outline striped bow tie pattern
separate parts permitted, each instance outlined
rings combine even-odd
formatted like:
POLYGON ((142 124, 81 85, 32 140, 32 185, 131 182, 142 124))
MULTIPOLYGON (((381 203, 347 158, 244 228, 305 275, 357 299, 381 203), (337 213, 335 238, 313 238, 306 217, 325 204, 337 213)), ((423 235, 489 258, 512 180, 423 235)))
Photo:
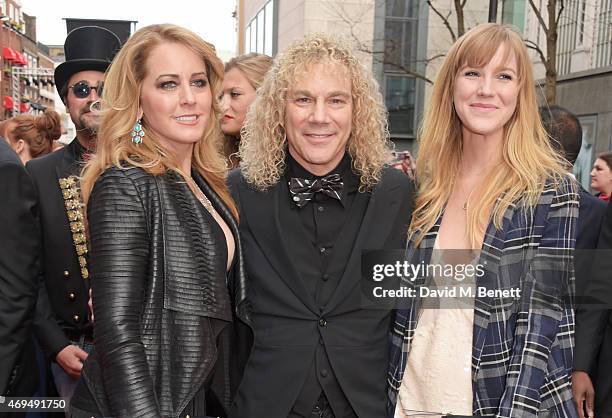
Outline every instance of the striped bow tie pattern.
POLYGON ((296 205, 300 208, 304 206, 313 199, 315 193, 320 192, 334 199, 340 200, 343 187, 343 182, 341 176, 338 174, 330 174, 330 175, 314 180, 305 179, 292 177, 289 182, 289 188, 292 198, 296 205))

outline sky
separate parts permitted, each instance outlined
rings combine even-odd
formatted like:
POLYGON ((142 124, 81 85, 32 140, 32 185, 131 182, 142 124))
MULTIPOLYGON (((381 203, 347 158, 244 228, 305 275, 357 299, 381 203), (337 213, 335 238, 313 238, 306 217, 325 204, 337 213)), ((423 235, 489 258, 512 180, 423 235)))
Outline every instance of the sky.
POLYGON ((43 44, 56 45, 63 45, 66 35, 66 25, 63 18, 73 18, 131 20, 137 20, 136 29, 155 23, 171 23, 186 27, 197 33, 206 40, 214 44, 217 50, 235 52, 236 44, 235 20, 232 16, 235 6, 235 0, 161 0, 149 1, 117 0, 59 0, 55 1, 43 0, 21 0, 23 12, 37 17, 37 40, 43 44))

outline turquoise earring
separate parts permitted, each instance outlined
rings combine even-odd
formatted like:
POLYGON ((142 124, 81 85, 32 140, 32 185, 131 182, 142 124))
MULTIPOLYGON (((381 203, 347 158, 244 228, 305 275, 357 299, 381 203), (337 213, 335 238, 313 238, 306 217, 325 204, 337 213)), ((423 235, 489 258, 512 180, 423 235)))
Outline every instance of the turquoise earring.
POLYGON ((134 144, 138 145, 142 142, 145 135, 145 133, 142 127, 141 120, 142 119, 138 119, 132 129, 131 134, 131 139, 134 144))

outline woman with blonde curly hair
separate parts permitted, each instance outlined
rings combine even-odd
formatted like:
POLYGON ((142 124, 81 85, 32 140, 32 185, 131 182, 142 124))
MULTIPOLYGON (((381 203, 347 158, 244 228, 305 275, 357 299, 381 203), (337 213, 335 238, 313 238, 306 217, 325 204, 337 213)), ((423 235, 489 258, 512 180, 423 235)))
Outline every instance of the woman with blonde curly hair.
POLYGON ((386 165, 390 157, 386 113, 378 87, 372 75, 343 42, 326 35, 314 34, 297 41, 276 58, 261 87, 243 128, 239 151, 241 160, 240 170, 230 173, 230 188, 239 207, 246 268, 249 279, 247 293, 252 312, 255 341, 231 414, 235 417, 385 417, 385 373, 388 357, 388 336, 391 314, 389 309, 367 309, 361 304, 361 251, 403 248, 412 207, 413 184, 403 173, 386 165))
POLYGON ((417 170, 418 193, 409 233, 408 260, 415 264, 472 268, 469 285, 459 275, 421 274, 411 282, 417 297, 407 300, 397 314, 393 329, 389 377, 389 416, 402 417, 420 413, 512 417, 536 417, 546 413, 559 417, 576 417, 570 385, 573 338, 573 311, 569 303, 573 287, 572 260, 578 204, 577 187, 565 173, 565 162, 552 149, 539 117, 531 62, 521 36, 508 25, 484 24, 471 29, 451 47, 437 77, 428 110, 421 130, 417 170), (439 309, 427 309, 427 291, 433 286, 455 289, 464 299, 452 295, 438 300, 439 309), (461 254, 441 250, 463 250, 461 254))
POLYGON ((221 119, 221 129, 225 135, 224 152, 232 168, 238 167, 240 161, 237 156, 240 137, 240 131, 245 120, 248 109, 255 99, 257 90, 262 83, 265 75, 272 65, 272 58, 266 55, 257 53, 250 53, 233 58, 225 64, 225 73, 223 83, 223 90, 220 99, 223 115, 221 119))
POLYGON ((72 400, 73 416, 157 417, 162 416, 226 416, 232 394, 237 356, 232 345, 235 326, 247 318, 242 305, 244 284, 236 209, 225 185, 226 164, 221 151, 222 136, 217 122, 220 111, 214 99, 221 91, 223 68, 212 46, 190 31, 174 25, 153 25, 142 28, 132 35, 117 55, 107 73, 102 101, 103 117, 98 136, 97 154, 85 167, 81 184, 87 207, 87 219, 91 242, 91 281, 95 328, 94 349, 84 366, 80 383, 72 400))

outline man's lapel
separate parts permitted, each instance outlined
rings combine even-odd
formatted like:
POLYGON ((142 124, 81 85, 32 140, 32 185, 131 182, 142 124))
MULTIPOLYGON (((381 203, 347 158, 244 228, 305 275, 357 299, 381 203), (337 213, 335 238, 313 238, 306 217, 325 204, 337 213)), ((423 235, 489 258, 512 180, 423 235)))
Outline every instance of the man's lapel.
POLYGON ((79 164, 76 158, 77 153, 76 148, 76 142, 79 140, 75 137, 72 142, 64 147, 61 151, 63 154, 60 164, 56 167, 56 171, 58 180, 61 178, 65 178, 73 175, 80 176, 80 169, 79 164))
MULTIPOLYGON (((359 285, 362 278, 360 274, 361 259, 363 250, 380 249, 385 243, 397 217, 397 212, 401 206, 400 198, 406 194, 399 192, 400 185, 384 181, 384 172, 383 178, 370 194, 366 210, 355 240, 352 244, 352 248, 339 283, 334 292, 327 306, 333 308, 349 295, 354 286, 359 285)), ((355 199, 369 197, 365 195, 358 194, 355 199)))
MULTIPOLYGON (((290 232, 290 228, 284 228, 281 222, 281 205, 288 203, 283 199, 288 199, 289 190, 286 184, 282 178, 277 184, 262 192, 253 189, 245 183, 241 183, 241 205, 244 209, 241 215, 245 216, 253 237, 261 249, 264 255, 280 277, 309 310, 318 315, 318 310, 314 305, 313 297, 308 292, 298 272, 294 266, 285 235, 290 232)), ((299 218, 295 216, 295 221, 300 222, 299 218)))

